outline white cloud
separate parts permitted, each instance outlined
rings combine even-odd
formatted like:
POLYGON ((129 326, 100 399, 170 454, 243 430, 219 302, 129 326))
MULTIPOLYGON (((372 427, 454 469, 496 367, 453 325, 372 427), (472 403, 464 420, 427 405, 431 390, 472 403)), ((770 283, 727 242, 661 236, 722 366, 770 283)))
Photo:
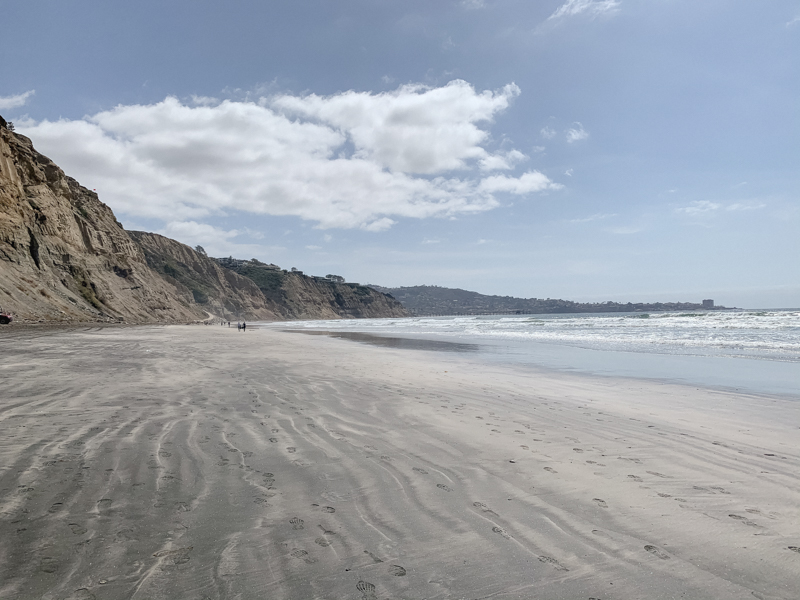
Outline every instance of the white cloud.
POLYGON ((581 123, 577 122, 573 124, 577 126, 567 130, 566 135, 567 142, 570 143, 587 139, 589 137, 589 133, 584 129, 581 123))
POLYGON ((460 5, 467 9, 480 9, 485 7, 485 0, 461 0, 460 5))
POLYGON ((638 226, 626 226, 620 227, 611 228, 607 230, 610 233, 617 235, 631 235, 643 231, 643 228, 638 226))
POLYGON ((622 0, 568 0, 564 4, 559 7, 547 20, 553 20, 565 17, 575 16, 584 14, 593 18, 603 14, 610 14, 618 11, 622 0))
POLYGON ((726 210, 731 211, 743 211, 756 210, 761 209, 766 207, 766 203, 750 203, 745 202, 741 203, 737 203, 731 204, 725 207, 726 210))
POLYGON ((482 171, 501 170, 508 170, 513 169, 516 164, 525 160, 529 157, 515 149, 505 153, 500 153, 492 155, 488 155, 479 161, 479 166, 482 171))
POLYGON ((543 138, 547 139, 551 139, 555 137, 557 133, 554 129, 546 126, 540 130, 540 134, 543 138))
POLYGON ((616 213, 605 214, 601 213, 596 213, 598 214, 591 215, 587 217, 581 218, 572 219, 568 222, 573 223, 583 223, 606 219, 612 217, 616 216, 616 213))
POLYGON ((756 202, 739 202, 726 205, 717 202, 705 201, 695 201, 689 206, 676 208, 676 211, 682 213, 692 216, 699 216, 712 214, 720 210, 731 211, 743 211, 758 210, 766 207, 766 203, 756 202))
POLYGON ((320 228, 361 228, 372 232, 390 228, 398 218, 451 217, 488 210, 500 205, 493 194, 507 192, 518 194, 560 188, 538 171, 515 177, 480 179, 479 167, 507 168, 525 156, 516 150, 493 156, 482 147, 490 134, 478 125, 490 124, 496 114, 506 109, 520 89, 512 83, 495 92, 478 92, 463 80, 437 88, 409 84, 389 93, 346 92, 329 97, 279 95, 253 102, 225 100, 217 104, 187 105, 172 97, 153 105, 120 106, 79 120, 29 122, 22 131, 33 139, 36 147, 89 188, 97 189, 102 199, 121 214, 186 223, 234 210, 267 215, 290 215, 316 222, 320 228))
POLYGON ((405 85, 392 92, 377 94, 351 91, 325 98, 313 94, 305 97, 282 96, 271 99, 269 104, 291 116, 306 117, 328 125, 349 136, 356 148, 355 157, 367 159, 393 171, 418 174, 431 174, 466 168, 468 160, 484 158, 488 153, 479 145, 488 139, 488 132, 478 127, 478 123, 491 122, 495 114, 507 108, 511 99, 520 93, 519 87, 512 83, 496 92, 486 91, 478 93, 466 81, 456 80, 440 88, 429 88, 420 84, 405 85))
POLYGON ((711 213, 722 208, 722 204, 709 201, 695 201, 690 206, 677 208, 677 212, 681 212, 693 216, 711 213))
POLYGON ((561 184, 554 183, 541 173, 537 171, 532 171, 524 174, 518 178, 513 178, 502 175, 492 176, 485 178, 479 185, 480 190, 491 193, 498 192, 506 192, 520 195, 548 190, 556 190, 564 188, 561 184))
POLYGON ((564 170, 564 175, 571 177, 572 177, 574 169, 572 168, 570 168, 565 171, 564 170))
POLYGON ((27 103, 29 97, 35 94, 35 90, 30 90, 21 94, 4 97, 0 96, 0 110, 4 110, 16 108, 23 106, 27 103))
POLYGON ((799 23, 800 23, 800 16, 797 16, 792 19, 786 23, 786 27, 791 27, 799 23))
POLYGON ((312 251, 321 250, 322 248, 321 246, 313 245, 306 245, 305 248, 312 251))

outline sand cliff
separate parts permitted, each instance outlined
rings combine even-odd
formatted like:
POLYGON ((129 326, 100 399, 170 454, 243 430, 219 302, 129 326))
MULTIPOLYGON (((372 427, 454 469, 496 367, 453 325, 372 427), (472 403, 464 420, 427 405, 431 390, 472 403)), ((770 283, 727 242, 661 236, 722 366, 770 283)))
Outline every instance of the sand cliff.
POLYGON ((54 162, 36 151, 30 139, 9 130, 0 119, 0 308, 13 313, 17 322, 82 322, 177 323, 206 319, 211 315, 229 319, 268 320, 407 316, 405 309, 390 297, 361 286, 320 282, 315 278, 293 273, 284 275, 277 295, 267 293, 249 278, 223 268, 213 260, 183 244, 155 234, 125 231, 109 207, 92 192, 64 173, 54 162))

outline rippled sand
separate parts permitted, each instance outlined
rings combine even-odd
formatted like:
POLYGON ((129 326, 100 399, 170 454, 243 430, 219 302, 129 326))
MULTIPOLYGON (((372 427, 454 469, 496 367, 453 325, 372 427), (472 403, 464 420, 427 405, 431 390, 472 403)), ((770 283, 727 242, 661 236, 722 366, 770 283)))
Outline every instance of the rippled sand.
POLYGON ((533 598, 542 599, 797 599, 800 595, 800 401, 732 394, 644 381, 588 377, 479 365, 468 355, 370 346, 346 340, 273 331, 239 331, 218 327, 144 328, 8 333, 0 341, 0 598, 89 599, 533 598))

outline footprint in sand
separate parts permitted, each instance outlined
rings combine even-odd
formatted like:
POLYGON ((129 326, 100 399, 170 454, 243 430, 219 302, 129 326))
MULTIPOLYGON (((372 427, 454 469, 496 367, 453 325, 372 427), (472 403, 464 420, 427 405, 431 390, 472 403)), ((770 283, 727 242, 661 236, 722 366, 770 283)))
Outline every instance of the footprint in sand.
POLYGON ((59 511, 63 507, 63 503, 57 502, 59 503, 55 503, 48 509, 48 513, 54 513, 59 511))
POLYGON ((71 530, 74 535, 81 535, 86 533, 87 529, 84 527, 78 524, 74 523, 71 523, 67 526, 69 526, 71 530))
POLYGON ((296 452, 296 448, 294 447, 288 447, 287 450, 288 453, 294 453, 296 452))
POLYGON ((633 481, 636 482, 642 482, 642 478, 635 475, 628 475, 628 478, 633 481))
POLYGON ((405 576, 407 572, 406 569, 399 565, 391 565, 388 570, 391 575, 398 576, 405 576))
POLYGON ((734 514, 728 514, 729 517, 739 521, 746 525, 756 527, 760 527, 758 524, 742 516, 734 514))
POLYGON ((300 549, 295 549, 289 554, 294 558, 301 559, 307 564, 312 564, 316 562, 316 559, 312 558, 307 551, 300 549))
POLYGON ((427 475, 428 473, 428 471, 418 467, 413 467, 412 470, 419 473, 427 475))
POLYGON ((511 537, 503 528, 496 526, 492 528, 493 532, 498 534, 502 536, 503 538, 507 539, 511 539, 511 537))
POLYGON ((528 450, 529 448, 529 446, 525 445, 520 445, 520 449, 521 448, 525 450, 528 450))
POLYGON ((670 557, 669 555, 653 545, 645 545, 644 548, 646 551, 661 559, 669 559, 670 557))
POLYGON ((662 493, 658 493, 658 496, 664 498, 670 498, 671 496, 670 494, 662 493))
POLYGON ((369 582, 361 580, 357 583, 356 588, 357 590, 362 593, 362 600, 375 600, 377 597, 375 591, 375 585, 369 582))
POLYGON ((479 502, 475 502, 474 501, 473 506, 480 509, 484 512, 487 512, 491 514, 498 515, 494 511, 489 508, 488 507, 485 503, 479 502))
POLYGON ((794 546, 789 546, 788 549, 797 553, 800 553, 800 547, 794 546))
POLYGON ((449 492, 453 489, 444 484, 437 484, 437 488, 439 488, 443 490, 449 492))
POLYGON ((323 537, 320 537, 315 539, 315 543, 322 547, 327 547, 331 545, 330 541, 323 537))
POLYGON ((57 572, 59 568, 59 564, 56 558, 48 557, 43 557, 40 562, 40 570, 46 573, 53 573, 57 572))
POLYGON ((675 500, 681 503, 684 503, 688 501, 685 499, 676 497, 675 500))
POLYGON ((662 478, 672 478, 671 476, 665 475, 658 472, 650 471, 645 471, 649 474, 662 478))
POLYGON ((569 569, 560 564, 557 560, 551 557, 545 556, 539 556, 538 558, 540 562, 548 563, 554 566, 558 570, 564 571, 568 571, 569 569))
POLYGON ((294 530, 300 530, 304 529, 304 520, 296 517, 294 517, 289 520, 289 522, 292 526, 294 530))
POLYGON ((593 501, 599 506, 603 508, 607 508, 608 507, 607 503, 603 500, 598 498, 594 498, 593 501))
POLYGON ((113 501, 112 499, 105 498, 98 500, 97 505, 98 509, 102 510, 104 509, 108 509, 111 505, 113 501))
POLYGON ((90 592, 87 588, 81 588, 75 591, 65 600, 96 600, 96 596, 90 592))
POLYGON ((730 495, 730 492, 723 488, 724 487, 716 486, 711 486, 710 489, 715 490, 721 494, 730 495))
POLYGON ((332 514, 336 512, 336 509, 330 506, 320 507, 320 505, 315 503, 315 504, 310 505, 314 508, 317 508, 327 513, 332 514))
POLYGON ((277 443, 278 441, 278 439, 276 438, 269 438, 269 441, 272 443, 277 443))
POLYGON ((583 449, 579 448, 573 448, 573 452, 574 451, 578 453, 583 453, 584 451, 583 449))
POLYGON ((554 469, 550 467, 544 467, 544 471, 545 470, 552 473, 556 473, 558 472, 554 469))
POLYGON ((164 550, 154 553, 153 556, 159 558, 166 558, 171 559, 174 564, 184 564, 190 560, 189 554, 194 547, 190 546, 188 547, 181 548, 174 550, 164 550))

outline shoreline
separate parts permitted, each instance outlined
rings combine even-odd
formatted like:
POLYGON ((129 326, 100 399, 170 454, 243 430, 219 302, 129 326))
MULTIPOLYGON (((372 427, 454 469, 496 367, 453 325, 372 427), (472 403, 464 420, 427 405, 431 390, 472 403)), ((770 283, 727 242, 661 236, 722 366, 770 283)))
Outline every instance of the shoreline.
POLYGON ((69 331, 0 341, 5 392, 0 405, 0 538, 15 541, 0 548, 0 596, 12 598, 157 598, 196 597, 345 598, 567 598, 640 599, 645 589, 649 598, 794 598, 800 569, 800 502, 800 405, 792 400, 695 388, 686 385, 568 373, 522 371, 494 362, 479 367, 464 354, 365 345, 321 335, 301 336, 265 328, 243 334, 223 327, 138 326, 69 331))

